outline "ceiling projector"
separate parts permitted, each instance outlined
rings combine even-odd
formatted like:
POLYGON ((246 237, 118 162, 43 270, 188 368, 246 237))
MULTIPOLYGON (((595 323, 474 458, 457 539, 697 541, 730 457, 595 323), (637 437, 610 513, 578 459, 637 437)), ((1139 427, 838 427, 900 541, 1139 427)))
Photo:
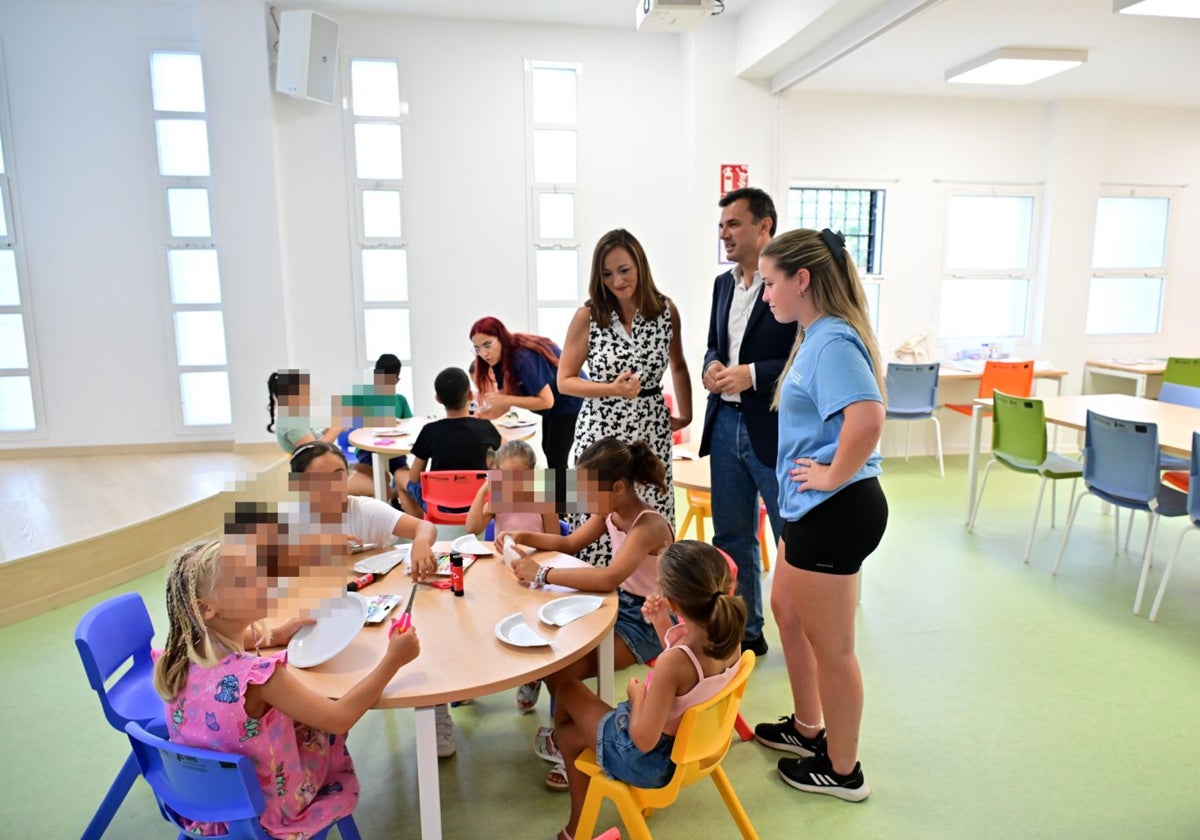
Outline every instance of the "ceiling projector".
POLYGON ((637 0, 636 23, 638 31, 657 32, 691 32, 706 18, 712 15, 714 10, 714 0, 637 0))

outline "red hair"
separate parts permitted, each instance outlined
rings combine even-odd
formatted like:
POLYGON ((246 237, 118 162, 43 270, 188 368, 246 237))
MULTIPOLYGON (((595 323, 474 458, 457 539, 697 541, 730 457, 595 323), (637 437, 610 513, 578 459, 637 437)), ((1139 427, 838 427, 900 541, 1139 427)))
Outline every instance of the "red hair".
MULTIPOLYGON (((500 343, 501 351, 500 367, 504 386, 501 392, 517 396, 517 383, 512 364, 514 352, 519 349, 526 349, 541 355, 557 370, 560 354, 559 348, 549 338, 525 333, 510 333, 501 321, 489 315, 476 321, 470 328, 469 339, 478 334, 490 336, 500 343)), ((493 389, 493 381, 487 376, 491 368, 477 356, 471 370, 477 394, 481 395, 493 389)))

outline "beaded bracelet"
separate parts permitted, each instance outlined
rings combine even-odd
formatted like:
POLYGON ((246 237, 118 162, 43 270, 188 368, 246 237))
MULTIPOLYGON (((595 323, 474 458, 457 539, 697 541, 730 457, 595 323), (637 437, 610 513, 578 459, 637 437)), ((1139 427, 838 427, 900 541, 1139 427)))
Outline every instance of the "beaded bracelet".
POLYGON ((546 579, 550 567, 547 565, 540 565, 534 580, 534 587, 540 589, 546 585, 546 579))

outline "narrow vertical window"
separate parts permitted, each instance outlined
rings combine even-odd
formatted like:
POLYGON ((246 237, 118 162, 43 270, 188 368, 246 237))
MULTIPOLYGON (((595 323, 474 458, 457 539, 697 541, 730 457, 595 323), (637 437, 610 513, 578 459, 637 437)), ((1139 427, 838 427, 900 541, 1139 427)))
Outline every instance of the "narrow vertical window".
POLYGON ((0 76, 0 434, 18 434, 38 431, 38 412, 35 407, 36 379, 33 368, 33 342, 29 327, 32 323, 28 307, 28 294, 16 214, 16 202, 12 188, 14 179, 13 163, 8 133, 6 90, 4 79, 0 76))
POLYGON ((531 199, 531 296, 536 315, 536 331, 561 345, 581 296, 581 253, 578 216, 579 148, 578 132, 580 65, 526 61, 527 137, 531 199))
POLYGON ((219 258, 213 227, 210 195, 211 175, 202 62, 199 54, 188 52, 151 52, 150 75, 159 182, 166 219, 167 236, 163 258, 169 293, 175 348, 174 358, 183 427, 227 426, 232 420, 219 258))
POLYGON ((412 354, 406 212, 404 192, 403 117, 407 110, 400 98, 400 81, 397 61, 378 59, 350 59, 350 101, 347 119, 356 217, 355 250, 356 297, 362 331, 361 351, 369 366, 383 353, 395 354, 403 363, 398 391, 413 401, 411 358, 412 354))

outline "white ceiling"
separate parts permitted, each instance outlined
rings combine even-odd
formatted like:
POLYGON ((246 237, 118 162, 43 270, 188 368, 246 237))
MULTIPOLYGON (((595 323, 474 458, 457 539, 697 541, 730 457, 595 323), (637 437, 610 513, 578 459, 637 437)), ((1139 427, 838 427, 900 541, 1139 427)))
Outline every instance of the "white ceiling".
MULTIPOLYGON (((852 50, 798 82, 798 90, 836 91, 1045 100, 1094 99, 1200 108, 1200 20, 1169 19, 1113 14, 1113 0, 936 0, 923 6, 914 0, 792 0, 829 9, 781 44, 754 58, 745 76, 780 83, 799 67, 825 64, 813 58, 838 54, 837 44, 852 46, 852 50), (953 85, 944 82, 945 70, 1002 46, 1081 48, 1090 51, 1087 65, 1025 87, 953 85), (860 45, 865 20, 888 17, 889 10, 920 10, 860 45)), ((319 6, 330 10, 626 28, 633 30, 636 0, 318 0, 280 0, 280 8, 319 6)), ((757 4, 774 6, 779 0, 725 0, 725 14, 734 19, 757 4)))

